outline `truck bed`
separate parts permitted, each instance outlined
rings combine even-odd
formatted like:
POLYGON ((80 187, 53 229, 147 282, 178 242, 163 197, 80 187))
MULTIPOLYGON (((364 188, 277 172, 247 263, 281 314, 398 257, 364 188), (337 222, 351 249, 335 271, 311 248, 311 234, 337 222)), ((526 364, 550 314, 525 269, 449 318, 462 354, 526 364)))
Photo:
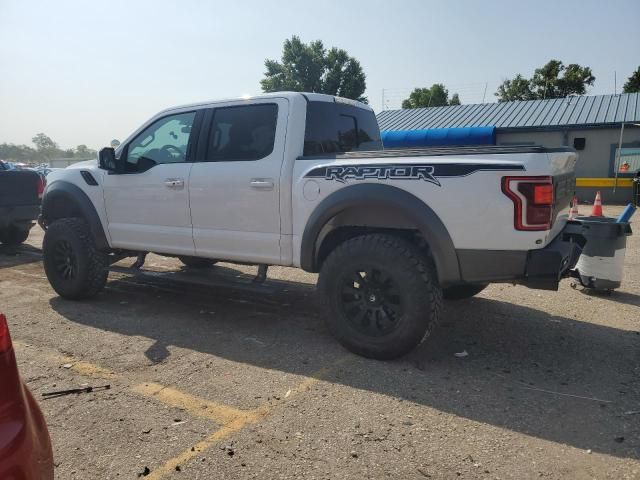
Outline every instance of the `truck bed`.
POLYGON ((437 156, 484 155, 539 153, 574 152, 576 151, 569 147, 562 147, 552 148, 534 145, 482 145, 480 146, 461 146, 437 147, 414 149, 392 149, 365 151, 355 151, 342 153, 305 156, 298 157, 298 160, 315 160, 323 158, 331 158, 343 160, 373 158, 391 158, 406 157, 437 156))

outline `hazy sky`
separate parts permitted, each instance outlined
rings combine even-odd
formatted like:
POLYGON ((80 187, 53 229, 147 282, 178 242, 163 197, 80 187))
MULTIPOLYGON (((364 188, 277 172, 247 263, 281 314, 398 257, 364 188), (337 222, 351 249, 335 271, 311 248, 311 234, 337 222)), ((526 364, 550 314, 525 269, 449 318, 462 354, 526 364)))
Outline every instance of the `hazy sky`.
POLYGON ((565 0, 525 2, 516 0, 414 1, 299 0, 294 2, 235 1, 61 1, 0 0, 0 142, 30 143, 32 135, 43 131, 65 148, 84 143, 97 149, 113 138, 124 139, 137 126, 162 108, 189 102, 259 93, 265 58, 280 58, 283 40, 296 33, 306 42, 321 38, 327 47, 342 47, 361 62, 367 77, 367 95, 377 112, 381 107, 384 88, 387 106, 395 109, 412 88, 441 82, 459 94, 463 103, 481 103, 487 84, 486 101, 495 101, 493 94, 501 80, 520 72, 527 75, 551 58, 591 66, 597 80, 589 94, 614 93, 614 70, 618 76, 618 88, 640 63, 640 0, 574 1, 565 0))

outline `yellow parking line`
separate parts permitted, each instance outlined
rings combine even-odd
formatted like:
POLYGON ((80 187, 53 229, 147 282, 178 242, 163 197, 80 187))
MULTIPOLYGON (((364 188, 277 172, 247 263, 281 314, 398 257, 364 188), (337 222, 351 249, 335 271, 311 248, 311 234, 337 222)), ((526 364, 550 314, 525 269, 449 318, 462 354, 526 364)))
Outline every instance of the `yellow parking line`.
POLYGON ((109 369, 84 361, 80 361, 73 357, 41 348, 33 346, 18 340, 13 340, 12 342, 15 348, 20 351, 26 351, 31 347, 36 349, 41 356, 51 363, 56 363, 60 365, 70 364, 69 369, 84 376, 105 379, 115 378, 117 374, 109 369))
POLYGON ((257 421, 258 417, 250 421, 240 418, 234 420, 215 431, 203 440, 199 442, 192 447, 184 451, 177 456, 167 461, 161 466, 150 473, 147 478, 150 480, 158 480, 174 471, 178 465, 182 465, 195 457, 202 452, 208 449, 232 434, 240 430, 249 423, 257 421))
MULTIPOLYGON (((116 373, 108 369, 92 364, 88 362, 80 361, 76 361, 72 365, 71 369, 76 372, 84 376, 107 379, 114 378, 118 375, 116 373)), ((74 362, 74 360, 70 358, 69 362, 74 362)))
MULTIPOLYGON (((148 478, 151 480, 157 480, 173 472, 178 465, 182 465, 227 437, 232 434, 240 430, 250 423, 255 423, 259 420, 269 415, 279 404, 274 405, 264 405, 254 410, 248 411, 242 411, 246 417, 237 417, 219 429, 210 434, 209 436, 152 471, 148 478)), ((330 366, 322 368, 315 372, 295 387, 289 391, 287 398, 292 398, 292 396, 302 393, 318 382, 324 379, 330 373, 331 369, 347 362, 353 356, 344 356, 333 362, 330 366)))
MULTIPOLYGON (((151 382, 147 382, 134 385, 129 390, 139 395, 156 400, 160 403, 182 409, 195 416, 206 418, 223 425, 204 439, 152 471, 148 476, 149 480, 159 479, 175 470, 176 466, 183 464, 249 424, 257 422, 268 415, 281 404, 263 405, 253 410, 242 410, 200 398, 163 385, 151 382)), ((20 350, 35 348, 39 354, 51 363, 64 364, 71 364, 70 369, 83 376, 102 378, 125 378, 106 368, 65 355, 51 349, 33 346, 20 341, 14 340, 12 344, 20 350)), ((347 362, 352 356, 347 355, 336 360, 326 367, 320 369, 294 387, 285 396, 286 400, 304 392, 312 386, 327 377, 333 368, 347 362)))
POLYGON ((185 410, 195 416, 207 418, 224 425, 233 421, 239 420, 252 421, 257 415, 251 411, 238 409, 206 400, 156 383, 144 383, 132 387, 133 391, 143 396, 155 399, 162 403, 185 410))

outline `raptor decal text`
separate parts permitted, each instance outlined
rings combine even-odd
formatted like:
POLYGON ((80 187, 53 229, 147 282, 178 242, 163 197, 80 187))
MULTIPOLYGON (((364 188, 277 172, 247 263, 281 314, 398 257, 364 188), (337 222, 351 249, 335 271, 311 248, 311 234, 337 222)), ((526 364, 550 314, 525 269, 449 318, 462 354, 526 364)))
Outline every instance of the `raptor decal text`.
POLYGON ((422 180, 441 187, 438 178, 467 176, 477 171, 502 171, 525 170, 521 164, 388 164, 369 164, 367 165, 335 165, 313 168, 305 177, 310 178, 323 178, 327 180, 335 180, 342 183, 352 180, 376 179, 381 180, 422 180))

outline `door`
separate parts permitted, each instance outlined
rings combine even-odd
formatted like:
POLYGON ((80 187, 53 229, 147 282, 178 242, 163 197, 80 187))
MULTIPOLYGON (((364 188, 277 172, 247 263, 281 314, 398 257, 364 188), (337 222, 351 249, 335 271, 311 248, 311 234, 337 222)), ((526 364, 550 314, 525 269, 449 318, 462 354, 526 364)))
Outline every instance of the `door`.
POLYGON ((269 99, 249 104, 245 102, 216 107, 208 115, 208 121, 203 129, 207 136, 206 147, 199 148, 190 176, 190 201, 196 256, 260 263, 275 264, 280 263, 280 170, 283 162, 288 103, 286 99, 269 99))
POLYGON ((197 113, 192 111, 168 115, 154 121, 125 146, 121 155, 125 156, 124 173, 110 173, 104 175, 104 195, 109 233, 114 247, 162 253, 193 255, 194 251, 188 196, 189 189, 188 180, 191 167, 190 156, 191 132, 195 130, 196 117, 200 118, 203 112, 197 113))

